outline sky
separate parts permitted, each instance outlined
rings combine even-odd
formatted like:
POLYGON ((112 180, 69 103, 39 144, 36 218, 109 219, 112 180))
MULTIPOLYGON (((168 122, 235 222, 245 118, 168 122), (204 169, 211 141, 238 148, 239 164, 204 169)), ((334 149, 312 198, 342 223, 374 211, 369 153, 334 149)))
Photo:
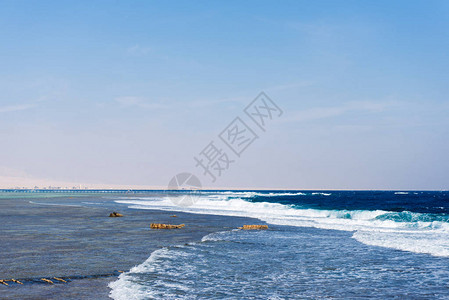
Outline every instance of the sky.
POLYGON ((40 184, 94 184, 105 187, 124 186, 166 187, 172 177, 181 172, 190 172, 197 176, 204 187, 218 188, 447 190, 449 167, 449 1, 38 1, 2 0, 0 4, 0 87, 0 186, 32 186, 40 184), (218 136, 238 116, 259 137, 237 157, 218 136), (263 91, 284 113, 269 120, 265 132, 260 129, 243 111, 263 91), (195 161, 211 141, 233 161, 214 181, 195 161))

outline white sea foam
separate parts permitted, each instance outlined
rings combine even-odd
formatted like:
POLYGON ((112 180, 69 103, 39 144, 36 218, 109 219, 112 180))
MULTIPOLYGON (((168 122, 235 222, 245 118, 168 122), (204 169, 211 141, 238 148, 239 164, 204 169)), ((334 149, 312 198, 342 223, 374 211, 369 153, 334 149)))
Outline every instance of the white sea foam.
MULTIPOLYGON (((164 261, 168 261, 169 264, 175 252, 178 259, 189 260, 189 255, 180 251, 174 252, 168 248, 163 248, 153 252, 147 260, 141 264, 134 267, 129 271, 120 275, 118 279, 108 285, 111 289, 109 296, 114 299, 120 300, 154 299, 179 299, 174 295, 165 293, 162 291, 176 289, 188 292, 189 288, 184 285, 164 280, 155 279, 155 284, 159 287, 158 292, 154 291, 151 287, 147 285, 145 281, 139 280, 139 274, 154 273, 162 273, 168 277, 180 275, 167 268, 164 261), (160 292, 164 293, 162 296, 160 292)), ((184 271, 188 271, 188 265, 183 265, 182 267, 184 271)), ((184 246, 177 246, 177 248, 184 248, 184 246)))
POLYGON ((332 210, 300 209, 278 203, 260 202, 251 202, 241 199, 259 194, 254 192, 220 192, 212 194, 196 195, 196 203, 190 207, 178 207, 167 197, 157 199, 151 198, 141 198, 117 200, 117 202, 127 204, 132 208, 141 209, 157 209, 173 211, 182 211, 195 213, 252 217, 257 218, 271 224, 351 231, 355 232, 353 237, 364 244, 380 246, 420 253, 425 253, 437 256, 449 256, 449 223, 442 221, 426 221, 425 214, 409 213, 404 220, 398 220, 397 213, 380 210, 373 211, 361 210, 332 210))
POLYGON ((431 254, 437 256, 449 257, 449 245, 448 232, 410 231, 402 230, 404 231, 395 231, 393 230, 389 232, 378 230, 380 231, 358 231, 353 234, 353 237, 358 241, 368 245, 386 247, 410 252, 431 254))
POLYGON ((201 242, 208 242, 212 241, 213 242, 218 241, 222 241, 223 239, 223 235, 224 235, 230 232, 238 230, 239 229, 234 229, 230 231, 223 231, 212 233, 211 233, 207 235, 202 238, 201 242))
MULTIPOLYGON (((169 197, 155 198, 129 198, 117 199, 116 202, 126 204, 131 208, 142 209, 156 209, 172 211, 181 211, 194 213, 254 217, 271 224, 321 228, 348 231, 354 231, 352 237, 363 244, 390 248, 400 250, 449 257, 449 223, 443 221, 433 221, 425 214, 406 212, 399 213, 380 210, 371 211, 363 210, 333 210, 299 209, 295 207, 278 203, 260 202, 249 202, 244 199, 259 196, 257 192, 219 192, 217 193, 202 193, 195 195, 197 202, 192 207, 180 207, 173 204, 169 197)), ((166 248, 155 250, 144 263, 133 268, 127 273, 121 274, 118 280, 109 284, 111 289, 110 296, 115 299, 140 299, 177 298, 172 294, 159 294, 163 291, 176 289, 183 290, 186 286, 169 286, 171 283, 158 280, 154 283, 158 286, 159 295, 151 286, 145 286, 145 282, 139 281, 138 274, 153 273, 163 273, 170 277, 170 272, 176 272, 164 264, 164 260, 170 260, 173 252, 166 248)), ((201 242, 213 242, 220 241, 226 238, 226 232, 218 232, 204 236, 201 242)), ((190 261, 189 256, 178 250, 175 255, 187 255, 182 261, 190 261)), ((314 193, 318 195, 328 196, 328 193, 314 193)), ((276 192, 263 195, 269 197, 276 192)), ((190 266, 183 264, 184 270, 190 266)), ((196 252, 196 259, 201 259, 196 252)))
MULTIPOLYGON (((285 193, 277 192, 264 192, 245 192, 225 191, 219 191, 215 192, 210 192, 211 195, 228 195, 232 197, 252 198, 252 197, 256 196, 261 197, 266 197, 285 196, 292 196, 303 195, 307 195, 306 193, 300 192, 283 192, 285 193)), ((209 193, 204 193, 207 194, 209 193)))
POLYGON ((314 195, 319 195, 326 196, 330 196, 333 194, 329 193, 323 193, 319 192, 315 192, 311 194, 314 195))
POLYGON ((114 299, 121 300, 121 299, 126 300, 133 300, 144 299, 150 296, 151 291, 146 290, 139 284, 134 282, 133 277, 126 273, 122 273, 116 281, 112 282, 108 285, 111 289, 109 296, 114 299))
POLYGON ((120 275, 116 281, 112 282, 108 285, 111 289, 109 296, 114 299, 119 300, 123 299, 124 300, 130 299, 131 300, 154 298, 156 297, 151 290, 146 287, 142 283, 136 280, 135 274, 140 274, 144 273, 158 271, 155 269, 160 266, 154 262, 163 258, 168 258, 171 254, 168 248, 163 248, 152 252, 152 253, 147 260, 141 264, 131 268, 129 272, 124 273, 120 275))

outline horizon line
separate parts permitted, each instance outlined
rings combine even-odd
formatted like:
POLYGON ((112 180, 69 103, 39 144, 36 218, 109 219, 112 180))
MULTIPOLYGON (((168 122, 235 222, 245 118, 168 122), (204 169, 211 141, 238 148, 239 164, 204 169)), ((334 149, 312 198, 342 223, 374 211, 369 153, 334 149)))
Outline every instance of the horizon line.
POLYGON ((352 191, 357 192, 355 191, 390 192, 398 192, 402 191, 409 192, 440 192, 449 191, 448 189, 439 190, 423 189, 296 189, 266 188, 254 188, 256 189, 248 188, 213 188, 191 189, 166 189, 158 188, 146 189, 120 188, 122 189, 114 188, 98 188, 64 189, 48 189, 18 188, 0 188, 0 192, 59 192, 63 193, 68 192, 129 192, 190 192, 213 191, 336 191, 345 191, 349 192, 352 191))

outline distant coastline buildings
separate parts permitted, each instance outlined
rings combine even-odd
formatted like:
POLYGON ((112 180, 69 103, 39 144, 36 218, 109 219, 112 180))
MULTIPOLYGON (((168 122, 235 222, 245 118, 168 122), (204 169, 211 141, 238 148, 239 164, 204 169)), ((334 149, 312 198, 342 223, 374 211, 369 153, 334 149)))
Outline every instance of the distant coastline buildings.
MULTIPOLYGON (((41 187, 37 186, 35 186, 30 190, 88 190, 89 188, 88 186, 84 187, 80 184, 79 186, 68 187, 52 186, 45 186, 41 187)), ((25 187, 14 187, 14 189, 23 190, 28 190, 31 188, 25 187)))

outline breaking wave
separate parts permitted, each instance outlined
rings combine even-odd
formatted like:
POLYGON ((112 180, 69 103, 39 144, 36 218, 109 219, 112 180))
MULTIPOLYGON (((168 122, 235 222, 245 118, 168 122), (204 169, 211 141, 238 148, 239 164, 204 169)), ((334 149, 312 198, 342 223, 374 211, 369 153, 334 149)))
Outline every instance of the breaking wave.
MULTIPOLYGON (((445 214, 420 213, 407 211, 398 212, 383 210, 335 210, 308 208, 300 205, 290 204, 282 204, 274 201, 270 202, 270 198, 277 196, 276 201, 283 197, 306 195, 303 193, 283 193, 235 192, 211 192, 199 193, 194 196, 196 201, 192 207, 181 207, 174 205, 169 196, 160 198, 155 197, 115 200, 119 203, 128 204, 130 208, 141 209, 156 209, 172 211, 181 211, 202 214, 209 214, 239 216, 257 218, 270 224, 328 229, 348 231, 354 231, 353 238, 364 244, 386 247, 419 253, 425 253, 437 256, 449 256, 449 216, 445 214), (260 201, 260 197, 266 197, 267 201, 260 201), (258 202, 251 201, 258 197, 258 202)), ((323 196, 328 196, 332 193, 318 193, 323 196)))

